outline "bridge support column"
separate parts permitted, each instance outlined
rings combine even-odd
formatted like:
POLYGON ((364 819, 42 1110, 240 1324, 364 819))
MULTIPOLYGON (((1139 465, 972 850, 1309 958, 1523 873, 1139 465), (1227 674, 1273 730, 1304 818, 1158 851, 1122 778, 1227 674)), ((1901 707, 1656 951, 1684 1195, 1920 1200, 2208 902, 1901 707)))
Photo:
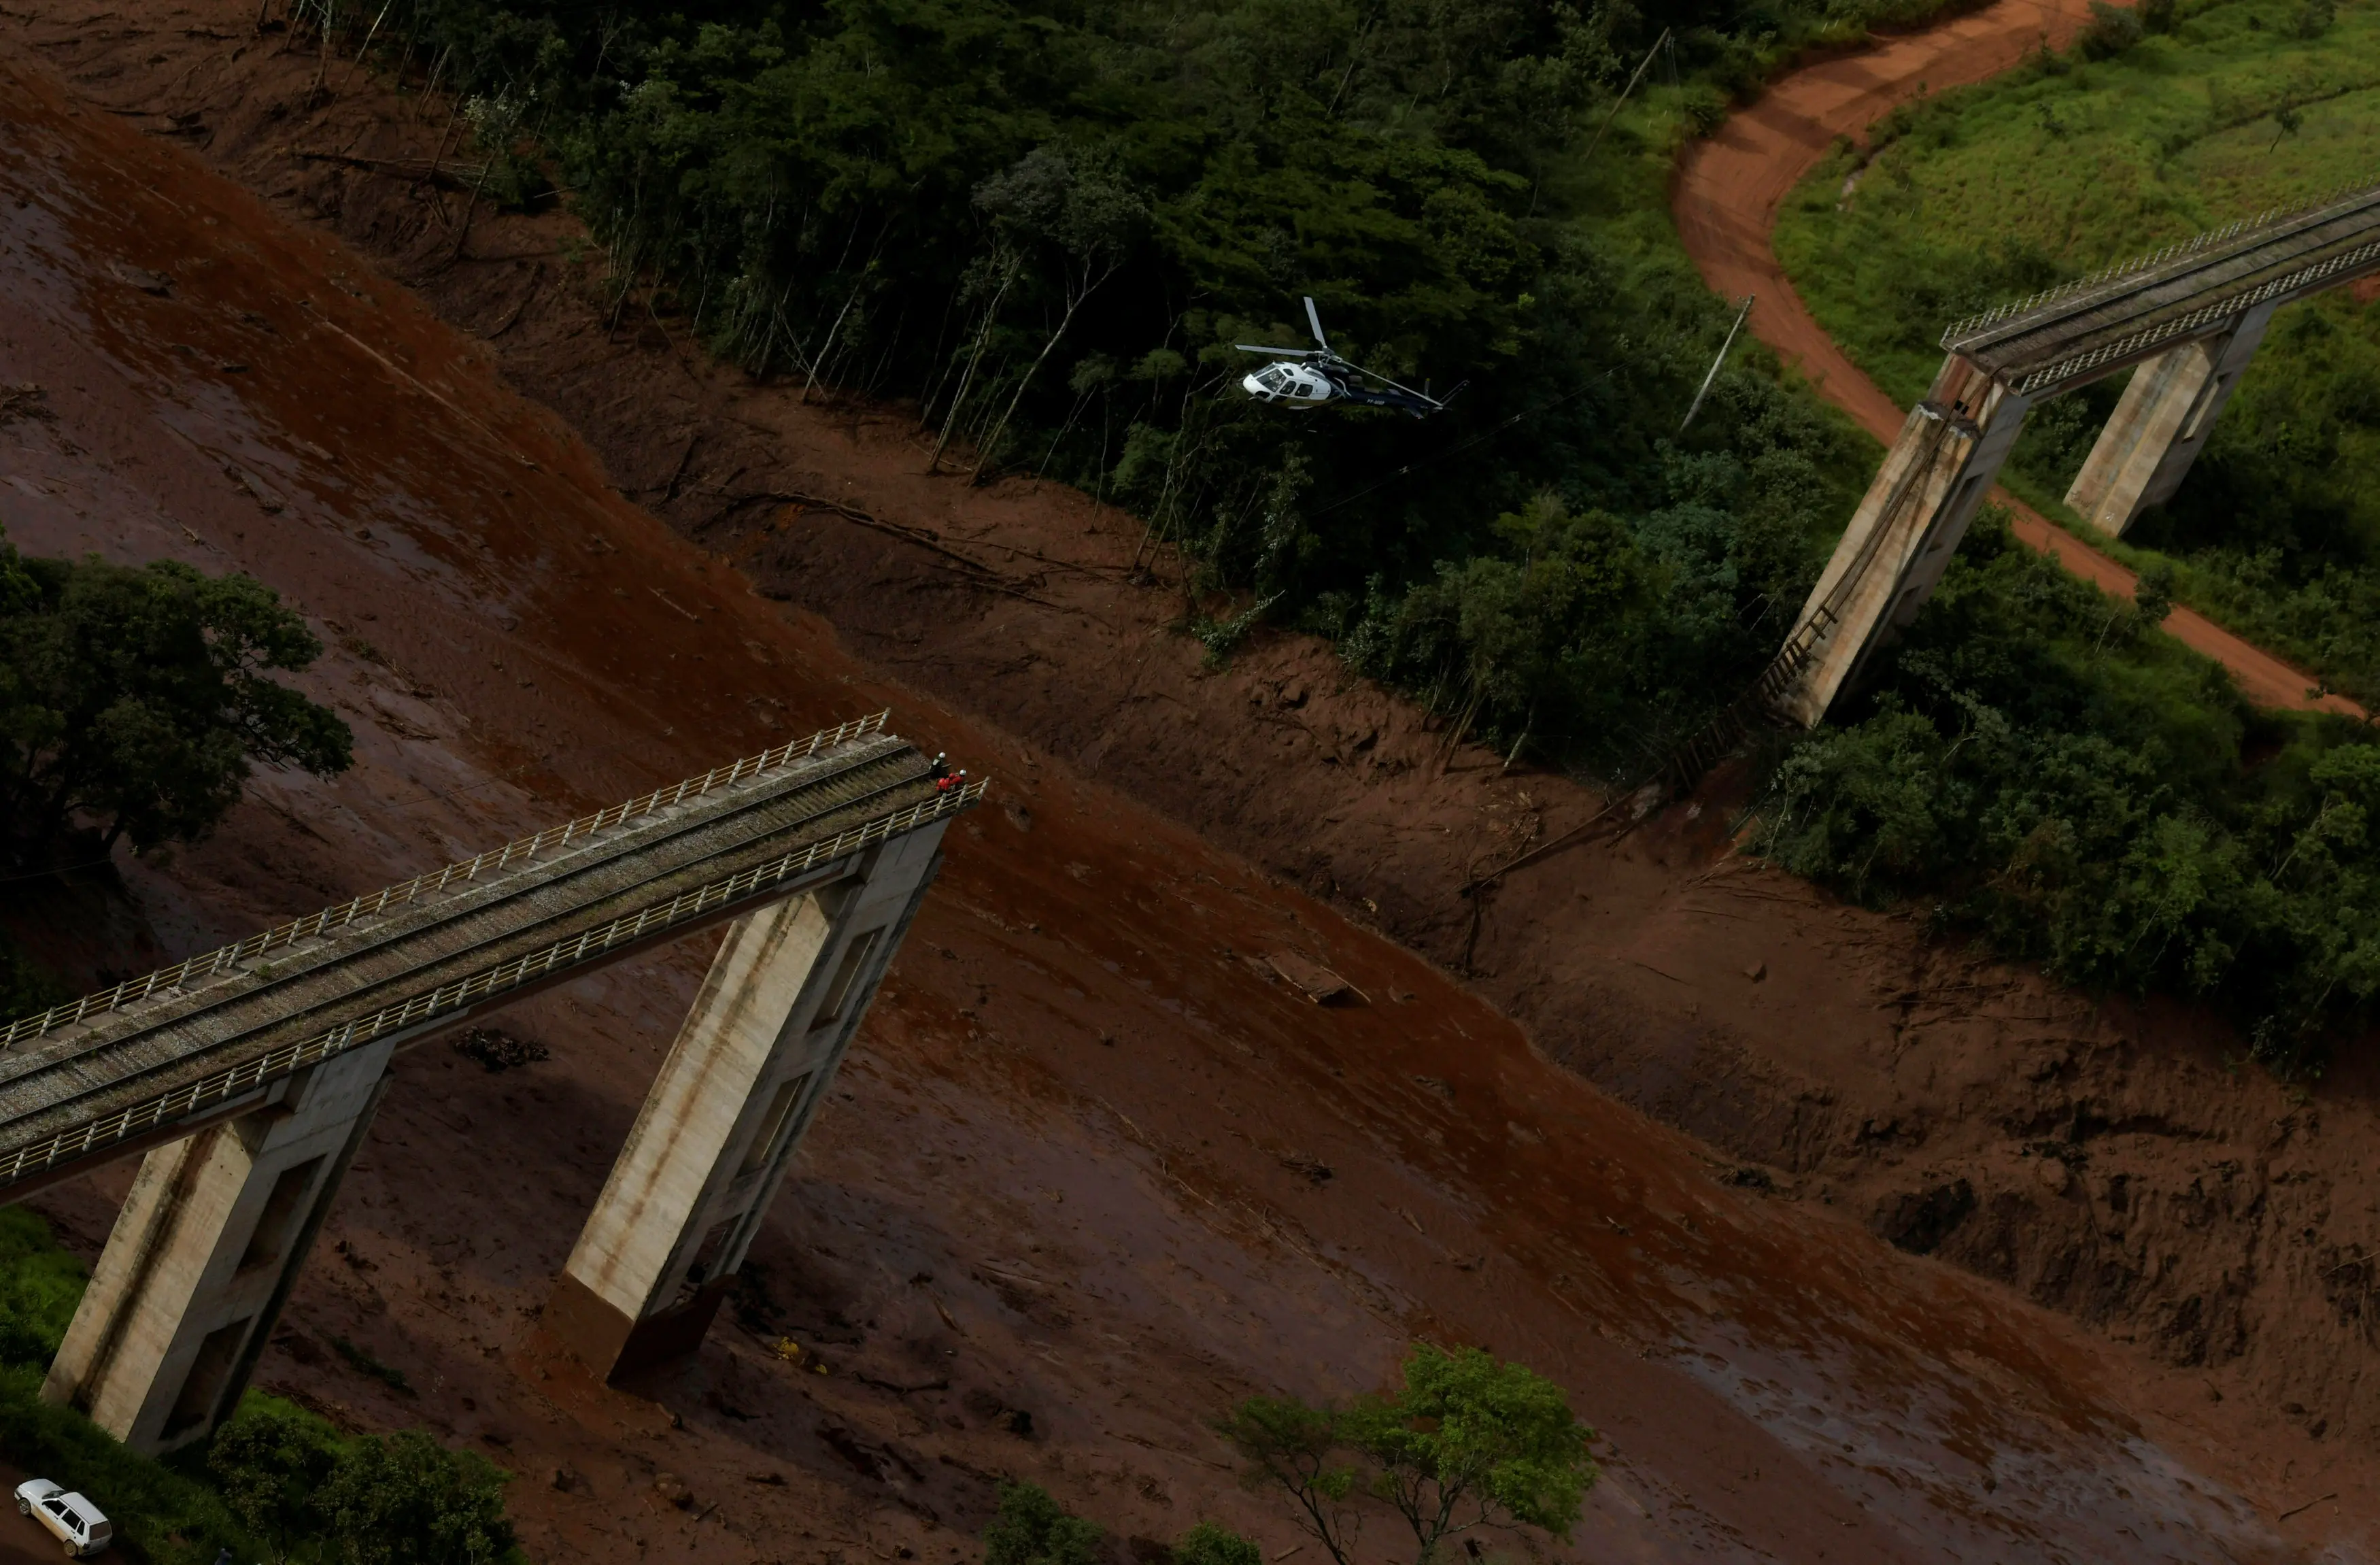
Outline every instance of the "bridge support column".
POLYGON ((394 1039, 340 1055, 274 1085, 264 1106, 147 1154, 42 1390, 44 1401, 75 1406, 134 1450, 154 1454, 202 1438, 235 1409, 341 1182, 368 1131, 387 1080, 394 1039))
POLYGON ((1798 670, 1775 702, 1779 711, 1808 727, 1821 722, 1836 697, 1857 678, 1874 654, 1911 621, 1936 585, 2022 426, 2029 404, 1967 360, 1954 354, 1946 361, 1929 395, 1912 410, 1798 618, 1787 649, 1802 646, 1798 670))
POLYGON ((2140 364, 2064 498, 2068 505, 2102 530, 2119 537, 2143 511, 2170 499, 2192 465, 2263 336, 2277 304, 2268 304, 2245 311, 2228 334, 2188 342, 2140 364))
POLYGON ((732 925, 552 1294, 545 1316, 548 1328, 599 1376, 612 1380, 698 1347, 881 977, 939 867, 941 824, 889 842, 856 878, 750 914, 732 925))

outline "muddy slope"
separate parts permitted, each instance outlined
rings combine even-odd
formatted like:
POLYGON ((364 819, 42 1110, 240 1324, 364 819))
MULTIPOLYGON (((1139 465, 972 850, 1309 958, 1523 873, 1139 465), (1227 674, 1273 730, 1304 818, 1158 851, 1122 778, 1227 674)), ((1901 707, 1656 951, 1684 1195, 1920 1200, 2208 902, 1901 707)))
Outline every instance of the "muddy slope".
MULTIPOLYGON (((2096 1359, 2134 1407, 2192 1431, 2192 1459, 2234 1462, 2268 1519, 2335 1486, 2353 1496, 2373 1428, 2369 1323, 2357 1261, 2374 1232, 2372 1082, 2342 1074, 2305 1101, 2221 1070, 2223 1038, 2189 1016, 2097 1010, 2022 976, 1927 946, 1909 925, 1834 908, 1798 886, 1718 857, 1721 810, 1683 811, 1531 867, 1492 899, 1475 934, 1477 986, 1528 1025, 1546 1052, 1732 1155, 1719 1171, 1762 1197, 1760 1224, 1825 1232, 1836 1214, 2006 1282, 2132 1343, 2096 1359)), ((428 397, 489 361, 591 438, 612 479, 775 595, 818 607, 853 646, 913 684, 1027 735, 1056 778, 1084 776, 1165 809, 1445 962, 1461 960, 1472 928, 1453 889, 1472 867, 1584 818, 1597 803, 1553 778, 1496 775, 1494 758, 1463 754, 1441 773, 1438 737, 1378 691, 1345 685, 1322 649, 1284 639, 1256 648, 1216 676, 1166 626, 1172 601, 1122 583, 1135 531, 1073 494, 926 478, 908 427, 888 413, 801 406, 794 389, 752 388, 701 369, 674 322, 626 314, 613 331, 562 252, 563 222, 479 218, 457 260, 459 199, 287 150, 380 158, 431 152, 439 126, 358 84, 325 103, 305 98, 313 66, 252 39, 236 7, 159 7, 105 18, 16 14, 6 45, 59 65, 88 101, 190 145, 292 212, 333 224, 488 345, 414 377, 428 397)), ((531 555, 491 557, 454 521, 462 589, 502 602, 523 580, 590 570, 579 513, 563 506, 531 555)), ((648 638, 703 625, 685 588, 603 565, 648 638)), ((526 711, 602 765, 585 734, 688 722, 676 694, 638 696, 588 729, 526 711)), ((339 288, 395 312, 402 298, 327 250, 303 293, 339 288)), ((606 624, 602 644, 573 654, 625 680, 660 665, 606 624)), ((791 701, 774 673, 738 666, 748 710, 791 701)), ((1167 855, 1202 850, 1154 824, 1131 827, 1167 855)), ((1986 1316, 2038 1321, 2000 1291, 1984 1289, 1986 1316)), ((1570 1212, 1550 1231, 1592 1234, 1598 1215, 1570 1212)), ((1557 1159, 1544 1178, 1578 1199, 1573 1166, 1557 1159)), ((552 756, 534 746, 515 765, 532 784, 552 756)), ((2352 1527, 2320 1506, 2287 1525, 2352 1527)), ((1200 915, 1162 908, 1151 938, 1200 915)), ((607 518, 625 510, 582 479, 607 518)), ((1894 1364, 1921 1386, 1942 1370, 1894 1364)), ((500 708, 507 686, 473 675, 500 708)))

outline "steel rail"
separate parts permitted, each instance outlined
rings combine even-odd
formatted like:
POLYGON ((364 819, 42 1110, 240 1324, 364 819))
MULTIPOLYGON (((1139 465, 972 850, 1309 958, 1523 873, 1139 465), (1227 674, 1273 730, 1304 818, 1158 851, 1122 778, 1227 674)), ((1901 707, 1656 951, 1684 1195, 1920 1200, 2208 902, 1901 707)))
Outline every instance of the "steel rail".
POLYGON ((27 1146, 0 1160, 0 1187, 161 1126, 394 1032, 411 1029, 701 916, 870 845, 965 810, 980 801, 987 784, 979 781, 839 833, 834 837, 686 892, 601 926, 267 1052, 261 1056, 27 1146))
POLYGON ((2380 240, 2374 240, 2178 317, 2085 352, 2023 373, 2013 388, 2023 395, 2079 374, 2140 353, 2158 344, 2183 335, 2348 270, 2380 259, 2380 240))
POLYGON ((2171 261, 2191 256, 2216 246, 2306 218, 2364 195, 2380 193, 2380 187, 2352 181, 2297 207, 2270 209, 2252 218, 2243 219, 2041 291, 2026 298, 1961 319, 1946 327, 1938 342, 1945 350, 1956 351, 1961 342, 1991 326, 2070 299, 2107 284, 2148 273, 2171 261))
POLYGON ((0 1050, 93 1015, 103 1014, 193 978, 217 975, 298 940, 321 935, 479 876, 612 829, 627 821, 883 730, 890 709, 749 757, 455 863, 279 926, 230 945, 18 1020, 0 1031, 0 1050))

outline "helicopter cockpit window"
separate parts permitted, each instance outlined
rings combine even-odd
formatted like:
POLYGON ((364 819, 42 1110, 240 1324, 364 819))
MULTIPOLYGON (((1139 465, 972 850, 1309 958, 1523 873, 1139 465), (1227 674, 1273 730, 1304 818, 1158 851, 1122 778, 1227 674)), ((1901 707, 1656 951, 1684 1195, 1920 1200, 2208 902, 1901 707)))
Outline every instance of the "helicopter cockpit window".
POLYGON ((1277 364, 1259 372, 1256 379, 1269 390, 1278 393, 1286 390, 1293 378, 1292 370, 1287 366, 1277 364))

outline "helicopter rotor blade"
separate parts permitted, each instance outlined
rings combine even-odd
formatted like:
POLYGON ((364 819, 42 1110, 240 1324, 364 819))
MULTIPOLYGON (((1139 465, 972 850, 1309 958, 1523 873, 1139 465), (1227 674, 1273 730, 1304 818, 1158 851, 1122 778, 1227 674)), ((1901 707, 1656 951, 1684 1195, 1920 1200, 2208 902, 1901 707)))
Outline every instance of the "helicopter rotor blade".
POLYGON ((1303 299, 1314 338, 1323 350, 1329 351, 1329 345, 1319 323, 1318 314, 1314 299, 1309 295, 1303 299))
POLYGON ((1310 358, 1327 357, 1323 350, 1281 347, 1261 345, 1233 344, 1234 348, 1241 351, 1271 355, 1282 358, 1310 358))

